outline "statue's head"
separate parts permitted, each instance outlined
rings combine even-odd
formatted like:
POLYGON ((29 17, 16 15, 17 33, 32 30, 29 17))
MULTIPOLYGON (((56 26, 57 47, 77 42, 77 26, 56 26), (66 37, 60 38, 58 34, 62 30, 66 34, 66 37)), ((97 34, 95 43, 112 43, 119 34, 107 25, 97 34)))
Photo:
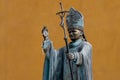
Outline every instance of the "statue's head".
POLYGON ((79 12, 73 8, 70 8, 69 11, 68 15, 66 17, 66 22, 69 34, 70 39, 73 41, 78 40, 76 39, 82 38, 82 37, 84 34, 83 29, 84 31, 84 18, 82 14, 82 13, 79 12))

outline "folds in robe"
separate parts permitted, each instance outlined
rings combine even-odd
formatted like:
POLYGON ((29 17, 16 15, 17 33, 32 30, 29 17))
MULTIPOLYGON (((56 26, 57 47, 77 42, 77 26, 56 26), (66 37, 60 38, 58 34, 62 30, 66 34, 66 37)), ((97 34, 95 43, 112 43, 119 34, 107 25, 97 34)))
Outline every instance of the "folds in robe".
MULTIPOLYGON (((70 71, 68 60, 66 56, 66 47, 60 48, 59 50, 55 50, 51 41, 49 39, 49 41, 45 43, 48 48, 48 44, 50 49, 45 53, 46 55, 44 65, 43 80, 71 80, 71 76, 70 71)), ((70 61, 70 63, 72 66, 73 80, 92 80, 92 47, 90 43, 82 40, 80 39, 75 42, 69 43, 69 50, 71 54, 72 52, 75 56, 75 59, 70 61)), ((44 47, 45 49, 45 44, 44 47)))

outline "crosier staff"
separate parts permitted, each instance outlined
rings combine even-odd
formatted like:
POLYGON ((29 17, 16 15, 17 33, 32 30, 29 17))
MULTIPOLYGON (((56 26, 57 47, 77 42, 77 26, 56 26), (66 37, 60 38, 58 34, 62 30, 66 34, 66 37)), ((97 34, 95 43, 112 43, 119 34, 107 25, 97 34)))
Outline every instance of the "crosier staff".
MULTIPOLYGON (((61 21, 60 25, 62 28, 64 32, 64 38, 66 45, 66 50, 67 48, 66 55, 70 54, 69 53, 69 50, 68 41, 66 33, 66 31, 64 23, 64 19, 65 13, 68 13, 68 11, 64 11, 63 8, 61 1, 60 3, 61 11, 56 13, 56 15, 59 15, 61 19, 61 21)), ((68 59, 70 70, 71 75, 71 79, 73 80, 73 75, 71 66, 70 61, 70 59, 68 59)))

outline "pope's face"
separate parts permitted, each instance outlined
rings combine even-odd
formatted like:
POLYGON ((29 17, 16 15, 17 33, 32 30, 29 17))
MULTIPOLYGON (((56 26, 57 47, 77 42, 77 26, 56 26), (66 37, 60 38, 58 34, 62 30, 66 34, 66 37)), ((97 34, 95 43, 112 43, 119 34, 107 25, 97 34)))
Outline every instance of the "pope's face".
POLYGON ((73 29, 68 29, 70 39, 73 41, 74 41, 80 38, 80 36, 82 32, 82 31, 78 29, 72 28, 73 29))

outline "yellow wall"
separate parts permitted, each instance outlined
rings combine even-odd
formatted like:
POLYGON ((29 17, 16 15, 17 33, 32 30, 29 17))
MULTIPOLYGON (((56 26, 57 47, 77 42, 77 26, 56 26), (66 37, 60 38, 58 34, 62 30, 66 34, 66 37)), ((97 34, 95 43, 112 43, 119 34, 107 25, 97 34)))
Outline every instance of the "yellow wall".
MULTIPOLYGON (((41 33, 42 26, 44 25, 48 26, 50 36, 51 40, 53 40, 55 48, 57 49, 63 46, 64 44, 62 29, 59 26, 60 18, 54 14, 58 11, 59 11, 59 0, 0 0, 0 80, 42 80, 42 74, 44 58, 44 54, 42 51, 41 47, 41 43, 43 39, 41 33)), ((93 46, 93 70, 94 80, 120 80, 120 53, 119 55, 120 49, 120 30, 120 1, 118 0, 63 0, 64 8, 67 10, 72 6, 83 13, 85 18, 85 33, 88 40, 93 46)))

